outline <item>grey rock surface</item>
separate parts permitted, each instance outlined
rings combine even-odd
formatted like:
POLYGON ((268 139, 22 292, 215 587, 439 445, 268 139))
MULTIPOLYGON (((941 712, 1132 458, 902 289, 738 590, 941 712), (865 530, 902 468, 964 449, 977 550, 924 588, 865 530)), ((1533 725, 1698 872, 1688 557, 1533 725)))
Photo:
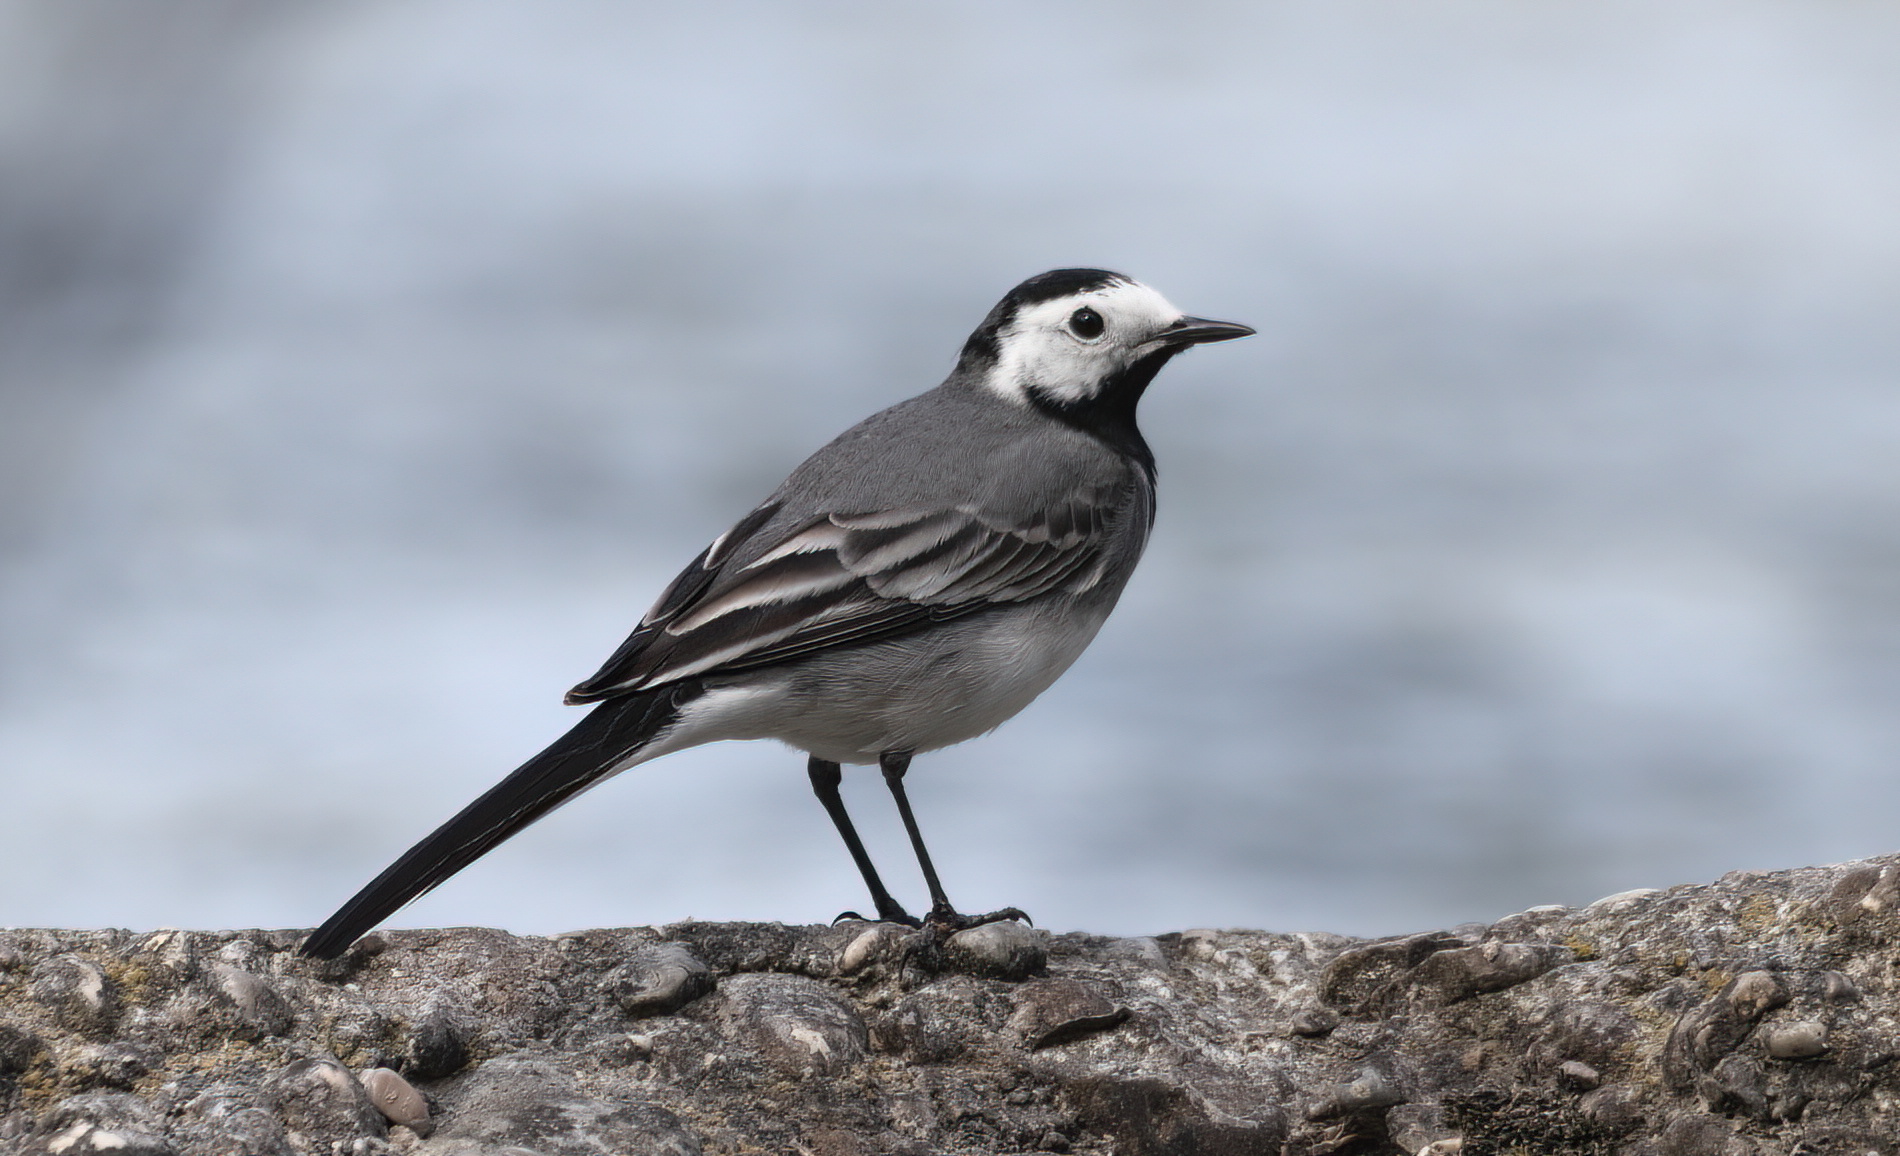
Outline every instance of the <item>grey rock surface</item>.
POLYGON ((478 929, 376 933, 333 964, 298 959, 299 932, 0 931, 0 1155, 381 1156, 781 1153, 842 1156, 1064 1152, 1129 1156, 1581 1154, 1591 1156, 1900 1156, 1900 857, 1619 895, 1578 910, 1541 907, 1491 923, 1372 941, 1330 935, 1201 930, 1129 940, 1013 928, 949 943, 907 929, 850 922, 831 927, 697 923, 531 938, 478 929))

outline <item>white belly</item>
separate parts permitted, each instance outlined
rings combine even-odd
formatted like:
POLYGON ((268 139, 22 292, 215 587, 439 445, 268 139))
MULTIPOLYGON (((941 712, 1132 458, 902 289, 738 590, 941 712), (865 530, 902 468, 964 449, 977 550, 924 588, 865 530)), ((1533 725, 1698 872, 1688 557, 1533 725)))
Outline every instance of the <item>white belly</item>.
POLYGON ((713 682, 706 695, 689 705, 679 726, 636 761, 717 739, 771 738, 835 763, 874 763, 883 751, 929 751, 985 734, 1019 712, 1068 668, 1092 640, 1107 614, 1045 603, 963 620, 921 634, 825 656, 783 668, 744 673, 713 682))

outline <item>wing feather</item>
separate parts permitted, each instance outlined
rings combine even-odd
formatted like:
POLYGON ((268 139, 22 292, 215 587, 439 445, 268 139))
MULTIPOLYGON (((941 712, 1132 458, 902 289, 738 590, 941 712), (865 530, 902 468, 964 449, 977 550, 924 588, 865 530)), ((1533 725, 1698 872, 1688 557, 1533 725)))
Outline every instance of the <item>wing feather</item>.
POLYGON ((681 636, 703 627, 715 619, 742 610, 779 604, 801 602, 814 596, 827 594, 854 581, 854 575, 840 566, 834 556, 820 553, 797 553, 776 560, 771 566, 749 574, 745 581, 715 593, 711 591, 697 603, 666 624, 664 630, 668 635, 681 636))
POLYGON ((648 689, 690 676, 770 665, 828 649, 887 639, 995 606, 1060 593, 1081 594, 1099 583, 1111 562, 1110 531, 1125 517, 1145 534, 1148 506, 1142 495, 1125 488, 1093 490, 1014 521, 966 507, 833 513, 769 533, 776 541, 757 541, 780 507, 764 505, 709 547, 674 583, 603 669, 569 693, 570 702, 588 702, 648 689))
POLYGON ((851 572, 863 575, 897 570, 934 550, 969 524, 969 517, 953 509, 923 515, 906 524, 872 529, 847 530, 844 540, 837 550, 838 561, 851 572))

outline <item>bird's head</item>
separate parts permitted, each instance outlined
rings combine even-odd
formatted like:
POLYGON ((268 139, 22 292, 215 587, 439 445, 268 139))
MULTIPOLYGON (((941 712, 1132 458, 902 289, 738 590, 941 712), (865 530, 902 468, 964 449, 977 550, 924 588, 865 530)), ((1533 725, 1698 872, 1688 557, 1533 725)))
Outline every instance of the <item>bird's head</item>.
POLYGON ((975 377, 983 386, 1013 402, 1061 410, 1104 405, 1133 412, 1133 405, 1164 363, 1190 345, 1244 337, 1256 332, 1248 326, 1185 315, 1156 291, 1123 275, 1101 269, 1077 268, 1050 271, 1024 281, 1004 296, 966 342, 959 360, 959 372, 975 377))

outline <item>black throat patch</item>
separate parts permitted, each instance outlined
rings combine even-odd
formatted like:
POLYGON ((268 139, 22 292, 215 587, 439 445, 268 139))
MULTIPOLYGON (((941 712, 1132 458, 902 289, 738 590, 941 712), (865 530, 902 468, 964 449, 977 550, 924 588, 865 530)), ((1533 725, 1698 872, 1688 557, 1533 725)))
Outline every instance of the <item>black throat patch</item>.
POLYGON ((1065 400, 1051 396, 1030 383, 1024 391, 1030 403, 1041 412, 1091 436, 1140 464, 1152 483, 1156 474, 1154 456, 1135 423, 1139 401, 1158 373, 1183 347, 1162 347, 1146 355, 1119 372, 1103 380, 1097 393, 1079 400, 1065 400))

